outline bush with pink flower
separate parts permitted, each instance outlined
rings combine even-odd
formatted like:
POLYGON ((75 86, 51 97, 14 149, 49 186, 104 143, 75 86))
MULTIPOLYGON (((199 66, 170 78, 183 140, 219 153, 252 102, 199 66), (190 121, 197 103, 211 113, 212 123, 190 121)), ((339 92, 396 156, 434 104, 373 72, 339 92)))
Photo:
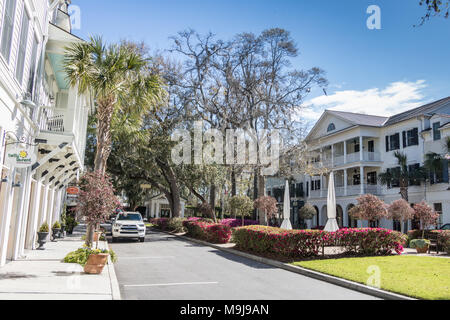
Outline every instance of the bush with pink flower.
POLYGON ((186 220, 182 223, 186 231, 186 235, 194 238, 218 244, 223 244, 228 243, 231 237, 231 232, 232 228, 227 225, 216 223, 211 223, 199 220, 200 221, 193 221, 186 220))
MULTIPOLYGON (((224 219, 220 221, 220 223, 231 227, 232 228, 240 227, 243 225, 242 220, 243 219, 224 219)), ((244 226, 259 225, 259 221, 246 219, 244 221, 244 226)))
POLYGON ((344 247, 346 252, 361 255, 377 256, 378 255, 390 255, 394 250, 397 254, 401 254, 407 241, 407 236, 399 232, 380 228, 364 228, 360 229, 342 229, 334 233, 334 238, 337 245, 344 247))

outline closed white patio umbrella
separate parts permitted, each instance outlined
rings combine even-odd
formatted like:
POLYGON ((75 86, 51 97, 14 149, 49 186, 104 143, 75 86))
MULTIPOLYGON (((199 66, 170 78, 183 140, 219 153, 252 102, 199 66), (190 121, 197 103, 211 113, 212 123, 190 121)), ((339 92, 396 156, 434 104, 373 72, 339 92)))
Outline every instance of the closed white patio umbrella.
POLYGON ((336 198, 335 191, 334 174, 332 171, 330 174, 328 189, 327 208, 327 214, 328 220, 326 225, 324 231, 333 232, 338 231, 339 227, 336 218, 336 198))
POLYGON ((284 195, 283 214, 283 221, 281 227, 282 229, 289 230, 293 230, 292 225, 290 219, 290 198, 289 183, 290 182, 286 181, 285 193, 284 195))

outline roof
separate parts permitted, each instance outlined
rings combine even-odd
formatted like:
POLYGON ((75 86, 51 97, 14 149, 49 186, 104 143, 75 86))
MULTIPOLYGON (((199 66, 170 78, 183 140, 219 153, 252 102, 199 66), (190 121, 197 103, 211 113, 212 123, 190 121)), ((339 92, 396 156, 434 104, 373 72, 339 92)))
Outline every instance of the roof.
POLYGON ((425 105, 405 112, 395 115, 389 118, 389 119, 385 124, 386 126, 390 125, 407 120, 429 113, 434 113, 438 109, 445 105, 450 105, 450 96, 445 98, 425 105))
POLYGON ((380 127, 384 125, 389 118, 387 117, 376 116, 364 114, 355 113, 338 111, 328 110, 327 111, 327 112, 352 123, 353 124, 358 125, 371 126, 380 127))

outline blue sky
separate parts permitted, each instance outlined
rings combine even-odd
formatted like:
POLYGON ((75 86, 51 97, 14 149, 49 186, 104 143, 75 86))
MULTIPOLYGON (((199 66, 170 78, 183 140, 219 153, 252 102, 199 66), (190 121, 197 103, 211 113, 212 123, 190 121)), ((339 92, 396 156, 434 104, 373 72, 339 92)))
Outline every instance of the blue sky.
POLYGON ((325 70, 330 83, 327 97, 321 91, 314 91, 305 103, 311 107, 302 116, 312 120, 317 119, 324 108, 381 115, 393 114, 450 95, 450 19, 434 18, 421 27, 414 27, 424 12, 424 8, 419 6, 419 0, 325 0, 321 1, 301 0, 281 0, 277 1, 261 0, 194 0, 188 1, 176 0, 152 1, 144 0, 75 0, 71 2, 81 8, 81 29, 73 31, 84 39, 93 34, 99 34, 109 41, 115 41, 126 38, 146 42, 149 47, 156 50, 168 49, 171 43, 169 37, 184 29, 192 28, 201 33, 211 32, 227 40, 237 33, 244 32, 258 33, 267 28, 280 27, 290 31, 302 54, 294 60, 294 66, 299 69, 317 66, 325 70), (381 10, 381 30, 369 30, 365 23, 370 16, 366 11, 369 5, 378 5, 381 10))

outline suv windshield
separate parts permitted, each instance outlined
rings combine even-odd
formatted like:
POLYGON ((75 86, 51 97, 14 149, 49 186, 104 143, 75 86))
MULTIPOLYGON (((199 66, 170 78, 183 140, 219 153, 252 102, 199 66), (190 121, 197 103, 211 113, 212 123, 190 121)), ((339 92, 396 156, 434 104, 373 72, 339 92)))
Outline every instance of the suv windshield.
POLYGON ((129 214, 122 214, 118 215, 117 221, 141 221, 141 219, 142 219, 140 214, 135 214, 131 213, 129 214))

